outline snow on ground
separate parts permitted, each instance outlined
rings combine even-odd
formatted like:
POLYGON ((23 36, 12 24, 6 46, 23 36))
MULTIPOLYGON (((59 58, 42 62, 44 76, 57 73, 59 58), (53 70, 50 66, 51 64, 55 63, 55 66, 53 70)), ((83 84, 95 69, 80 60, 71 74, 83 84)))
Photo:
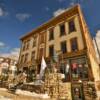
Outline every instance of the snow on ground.
POLYGON ((0 100, 11 100, 13 99, 7 98, 9 97, 1 96, 0 94, 0 100))
POLYGON ((0 88, 0 91, 9 91, 5 88, 0 88))
MULTIPOLYGON (((47 95, 49 94, 38 94, 34 92, 26 91, 18 89, 16 90, 16 94, 29 96, 42 98, 43 99, 47 99, 51 97, 47 95)), ((1 96, 0 94, 0 100, 13 100, 7 97, 1 96)), ((0 91, 9 91, 5 88, 0 88, 0 91)))
POLYGON ((34 92, 25 91, 18 89, 16 90, 16 94, 18 94, 30 96, 37 97, 45 99, 50 98, 48 95, 49 94, 38 94, 34 92))
MULTIPOLYGON (((13 100, 11 99, 8 97, 7 97, 0 95, 0 100, 13 100)), ((9 91, 5 88, 0 88, 0 91, 9 91)))

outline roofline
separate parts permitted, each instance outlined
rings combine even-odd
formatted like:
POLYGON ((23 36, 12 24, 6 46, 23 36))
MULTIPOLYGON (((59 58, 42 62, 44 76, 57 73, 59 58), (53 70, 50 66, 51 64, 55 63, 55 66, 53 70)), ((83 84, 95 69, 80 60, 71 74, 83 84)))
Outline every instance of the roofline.
POLYGON ((35 32, 40 29, 41 29, 45 26, 49 24, 57 18, 58 18, 64 14, 68 11, 73 9, 76 8, 80 8, 80 5, 78 4, 75 5, 70 7, 65 10, 66 11, 57 16, 52 18, 46 22, 42 24, 36 28, 34 29, 30 32, 29 32, 26 34, 20 37, 20 40, 22 40, 32 34, 34 33, 32 32, 35 32))

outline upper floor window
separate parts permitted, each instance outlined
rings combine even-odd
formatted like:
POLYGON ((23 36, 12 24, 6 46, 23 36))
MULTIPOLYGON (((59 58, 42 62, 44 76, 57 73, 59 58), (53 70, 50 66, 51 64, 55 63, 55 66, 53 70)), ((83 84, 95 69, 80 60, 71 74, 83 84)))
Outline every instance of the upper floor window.
POLYGON ((49 46, 49 56, 52 57, 54 56, 54 45, 50 45, 52 46, 49 46))
POLYGON ((31 54, 31 60, 32 62, 35 58, 35 52, 34 50, 31 54))
POLYGON ((61 42, 61 49, 62 53, 66 53, 67 51, 66 45, 66 41, 62 41, 64 42, 61 42))
POLYGON ((72 38, 71 41, 71 50, 73 51, 77 51, 78 49, 78 45, 77 38, 72 38))
POLYGON ((26 50, 29 49, 30 44, 30 40, 27 40, 26 45, 26 50))
POLYGON ((70 20, 72 21, 69 21, 69 33, 72 32, 76 31, 75 26, 74 20, 70 20))
POLYGON ((40 35, 40 44, 45 42, 45 35, 46 34, 42 33, 40 35))
POLYGON ((41 59, 44 54, 44 48, 40 48, 39 51, 39 58, 41 59))
POLYGON ((23 63, 24 61, 24 55, 21 56, 21 61, 19 62, 23 63))
POLYGON ((61 24, 60 27, 60 36, 62 36, 66 34, 65 29, 65 24, 61 24))
POLYGON ((22 49, 24 52, 25 48, 25 44, 24 43, 22 49))
POLYGON ((49 40, 53 40, 54 38, 54 29, 53 28, 49 30, 49 40))
POLYGON ((33 47, 37 46, 36 45, 36 39, 38 38, 34 37, 33 40, 33 47))
POLYGON ((25 63, 29 60, 28 59, 29 54, 27 53, 26 52, 24 61, 25 63))

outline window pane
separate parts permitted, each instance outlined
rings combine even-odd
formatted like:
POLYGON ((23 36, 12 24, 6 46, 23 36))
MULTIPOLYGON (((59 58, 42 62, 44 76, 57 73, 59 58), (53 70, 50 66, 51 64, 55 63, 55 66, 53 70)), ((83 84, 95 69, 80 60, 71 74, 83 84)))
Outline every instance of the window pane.
POLYGON ((61 49, 62 53, 66 53, 67 49, 66 48, 66 41, 62 42, 61 43, 61 49))
POLYGON ((49 31, 49 40, 53 40, 54 38, 54 31, 55 30, 51 29, 49 31))
POLYGON ((44 43, 45 39, 45 35, 41 33, 40 36, 40 44, 43 43, 44 43))
POLYGON ((21 58, 21 63, 25 62, 24 61, 24 55, 22 55, 21 58))
POLYGON ((66 35, 65 34, 65 24, 61 24, 63 25, 60 25, 60 36, 66 35))
POLYGON ((72 21, 69 21, 69 32, 72 32, 76 31, 75 26, 74 20, 70 20, 72 21))
POLYGON ((23 44, 23 52, 25 49, 25 41, 23 44))
POLYGON ((72 40, 71 38, 71 50, 73 51, 77 51, 78 49, 77 38, 73 38, 72 40))
POLYGON ((31 60, 32 62, 35 58, 35 51, 33 51, 31 55, 31 60))
POLYGON ((51 58, 54 54, 54 46, 53 45, 49 47, 49 55, 51 58))
POLYGON ((44 49, 42 48, 40 48, 39 53, 39 58, 41 59, 44 54, 44 49))
POLYGON ((25 43, 25 50, 29 49, 30 44, 30 40, 27 40, 25 43))
POLYGON ((37 46, 36 45, 36 38, 37 37, 33 38, 33 47, 37 46))
POLYGON ((75 79, 88 79, 88 66, 86 62, 86 58, 82 57, 84 58, 79 58, 71 60, 71 68, 72 78, 75 79))
POLYGON ((24 62, 26 63, 28 60, 28 54, 29 56, 28 52, 26 55, 25 53, 25 58, 24 62))

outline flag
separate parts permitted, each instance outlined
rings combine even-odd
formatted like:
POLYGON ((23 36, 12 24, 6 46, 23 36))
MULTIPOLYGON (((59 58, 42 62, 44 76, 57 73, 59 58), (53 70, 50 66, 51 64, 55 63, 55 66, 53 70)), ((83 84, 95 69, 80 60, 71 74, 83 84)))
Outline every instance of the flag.
POLYGON ((69 71, 69 67, 70 67, 68 63, 66 66, 66 69, 65 70, 67 74, 69 71))
POLYGON ((42 57, 41 66, 40 75, 40 79, 43 77, 44 71, 47 66, 45 61, 44 57, 42 57))

